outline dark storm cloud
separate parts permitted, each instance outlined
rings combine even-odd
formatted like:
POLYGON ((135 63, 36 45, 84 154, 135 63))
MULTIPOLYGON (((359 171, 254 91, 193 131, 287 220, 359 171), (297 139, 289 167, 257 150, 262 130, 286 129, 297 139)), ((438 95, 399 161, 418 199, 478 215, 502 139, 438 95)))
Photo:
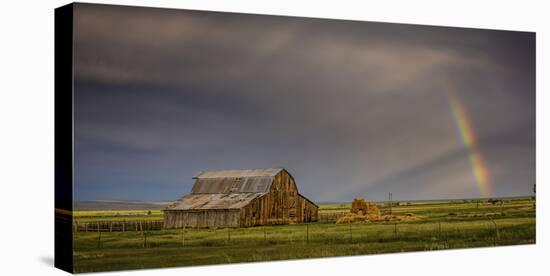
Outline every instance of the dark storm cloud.
POLYGON ((172 199, 189 191, 192 176, 202 169, 285 167, 295 176, 303 193, 315 200, 340 201, 359 196, 380 199, 390 191, 398 198, 474 197, 480 196, 448 103, 449 93, 461 98, 477 132, 479 148, 490 168, 495 195, 521 195, 529 193, 534 182, 535 131, 534 34, 526 33, 313 19, 78 4, 75 18, 75 98, 77 153, 77 176, 76 195, 78 199, 172 199))

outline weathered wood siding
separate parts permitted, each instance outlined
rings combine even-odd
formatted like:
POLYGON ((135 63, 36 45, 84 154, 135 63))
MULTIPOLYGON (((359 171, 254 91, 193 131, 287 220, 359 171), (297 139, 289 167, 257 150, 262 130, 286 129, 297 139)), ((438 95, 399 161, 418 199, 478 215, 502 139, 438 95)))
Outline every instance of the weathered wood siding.
POLYGON ((311 222, 318 221, 318 206, 317 206, 313 203, 304 197, 300 195, 299 196, 299 205, 301 210, 302 216, 302 222, 311 222))
POLYGON ((164 228, 172 228, 193 227, 239 227, 239 209, 233 210, 164 210, 164 228))
POLYGON ((275 176, 269 192, 263 196, 254 200, 248 205, 242 208, 240 212, 240 220, 239 225, 242 227, 261 225, 268 225, 297 223, 313 221, 317 221, 317 207, 308 200, 299 195, 295 180, 284 170, 275 176))

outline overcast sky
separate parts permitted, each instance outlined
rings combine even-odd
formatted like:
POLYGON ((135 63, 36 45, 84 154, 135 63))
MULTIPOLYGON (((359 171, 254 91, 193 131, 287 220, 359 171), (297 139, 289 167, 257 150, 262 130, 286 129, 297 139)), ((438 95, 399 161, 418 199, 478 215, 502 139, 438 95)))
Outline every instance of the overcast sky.
POLYGON ((482 156, 490 174, 491 196, 531 195, 535 181, 535 34, 531 33, 319 19, 77 4, 75 11, 75 105, 76 173, 75 194, 76 200, 115 199, 171 200, 190 192, 193 182, 192 177, 202 170, 284 167, 295 177, 300 193, 317 202, 351 201, 355 196, 382 201, 392 191, 394 199, 426 199, 483 197, 474 176, 468 148, 463 143, 449 103, 449 94, 461 100, 476 136, 476 151, 482 156))

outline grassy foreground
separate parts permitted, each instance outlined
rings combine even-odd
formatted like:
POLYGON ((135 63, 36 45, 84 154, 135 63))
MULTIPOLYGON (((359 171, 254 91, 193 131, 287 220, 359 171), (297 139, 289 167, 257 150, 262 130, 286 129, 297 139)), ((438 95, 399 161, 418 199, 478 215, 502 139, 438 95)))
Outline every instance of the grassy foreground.
MULTIPOLYGON (((326 222, 277 226, 267 226, 233 229, 187 229, 184 233, 181 229, 138 232, 75 232, 74 245, 74 263, 76 272, 86 272, 149 268, 276 260, 400 252, 479 247, 500 245, 535 244, 536 230, 534 200, 528 199, 505 200, 502 205, 463 201, 417 202, 393 207, 393 214, 413 213, 422 216, 423 220, 407 222, 370 222, 347 224, 337 224, 326 222)), ((321 212, 342 211, 349 207, 344 204, 321 206, 321 212)))

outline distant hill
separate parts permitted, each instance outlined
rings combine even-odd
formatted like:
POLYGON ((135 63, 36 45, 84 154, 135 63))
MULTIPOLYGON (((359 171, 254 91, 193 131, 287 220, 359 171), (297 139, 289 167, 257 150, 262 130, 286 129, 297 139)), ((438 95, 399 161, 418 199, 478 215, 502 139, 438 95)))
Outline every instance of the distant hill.
POLYGON ((94 201, 75 201, 74 206, 75 210, 79 211, 96 210, 158 210, 163 209, 174 201, 151 201, 129 200, 96 200, 94 201))

